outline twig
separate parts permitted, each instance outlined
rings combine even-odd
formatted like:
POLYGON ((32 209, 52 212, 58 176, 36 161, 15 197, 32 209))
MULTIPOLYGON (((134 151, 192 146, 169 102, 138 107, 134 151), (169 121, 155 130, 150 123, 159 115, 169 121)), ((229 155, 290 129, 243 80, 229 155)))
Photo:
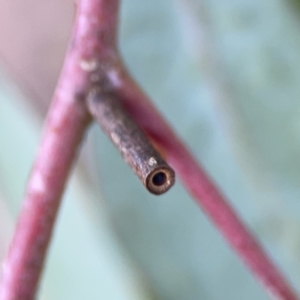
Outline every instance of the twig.
POLYGON ((227 202, 196 160, 172 130, 147 97, 139 88, 126 72, 125 68, 118 68, 114 77, 118 78, 116 88, 124 106, 138 125, 156 142, 163 148, 168 162, 174 167, 177 175, 179 176, 187 190, 195 200, 203 209, 215 224, 217 228, 223 235, 228 242, 250 269, 255 277, 259 280, 269 293, 277 299, 286 300, 295 300, 299 299, 292 287, 288 284, 284 277, 246 227, 239 219, 234 211, 227 202))
POLYGON ((85 104, 85 95, 89 88, 89 69, 95 64, 95 53, 98 61, 100 61, 99 56, 103 57, 115 55, 114 47, 116 34, 118 1, 113 0, 103 1, 96 1, 82 0, 80 4, 73 36, 58 86, 46 120, 43 137, 37 157, 28 182, 26 193, 22 210, 11 246, 3 267, 2 280, 0 286, 0 300, 34 300, 45 258, 61 197, 71 168, 79 146, 91 118, 85 104))
POLYGON ((0 300, 33 300, 35 295, 60 200, 71 167, 83 135, 90 120, 85 100, 95 82, 99 82, 102 87, 113 89, 115 98, 120 100, 124 108, 141 129, 163 148, 167 159, 175 168, 188 191, 202 207, 238 254, 270 293, 278 299, 287 300, 294 300, 298 299, 292 288, 287 284, 284 278, 270 260, 221 195, 183 144, 126 72, 120 61, 115 47, 116 37, 118 0, 81 0, 73 37, 58 87, 46 121, 44 136, 37 159, 30 177, 19 223, 4 268, 3 278, 0 287, 0 300))
POLYGON ((59 91, 48 116, 43 140, 33 169, 29 180, 22 210, 8 256, 3 267, 3 276, 0 291, 0 300, 17 299, 33 299, 40 274, 51 235, 53 226, 65 184, 80 142, 89 120, 89 116, 82 102, 71 101, 69 103, 62 98, 59 91))
POLYGON ((175 180, 175 176, 174 172, 166 163, 158 152, 149 141, 149 140, 121 106, 120 102, 114 96, 107 93, 96 84, 87 99, 89 110, 120 152, 123 158, 136 174, 151 193, 158 195, 164 193, 171 188, 175 180))

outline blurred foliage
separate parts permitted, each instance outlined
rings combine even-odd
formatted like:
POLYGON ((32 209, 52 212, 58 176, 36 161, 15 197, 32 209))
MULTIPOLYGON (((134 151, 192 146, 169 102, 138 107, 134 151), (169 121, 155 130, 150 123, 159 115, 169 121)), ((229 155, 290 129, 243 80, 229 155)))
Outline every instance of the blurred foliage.
MULTIPOLYGON (((298 9, 296 10, 300 10, 300 1, 298 0, 290 0, 287 2, 290 2, 290 4, 292 7, 298 9)), ((297 11, 296 13, 298 13, 297 11)))
MULTIPOLYGON (((148 1, 132 0, 122 2, 120 45, 125 61, 135 77, 217 183, 244 220, 262 242, 270 254, 298 289, 300 280, 300 259, 299 188, 300 104, 299 100, 300 88, 300 35, 299 16, 290 2, 266 0, 249 2, 244 0, 184 0, 148 1)), ((44 296, 55 299, 159 299, 163 300, 226 299, 267 299, 266 295, 233 252, 228 247, 220 235, 178 182, 172 190, 159 198, 147 193, 100 130, 94 125, 87 142, 89 156, 96 169, 92 183, 77 170, 63 205, 43 286, 44 296)), ((40 125, 24 107, 26 99, 12 86, 8 87, 1 83, 0 137, 1 141, 0 164, 1 191, 15 217, 35 149, 40 125)))

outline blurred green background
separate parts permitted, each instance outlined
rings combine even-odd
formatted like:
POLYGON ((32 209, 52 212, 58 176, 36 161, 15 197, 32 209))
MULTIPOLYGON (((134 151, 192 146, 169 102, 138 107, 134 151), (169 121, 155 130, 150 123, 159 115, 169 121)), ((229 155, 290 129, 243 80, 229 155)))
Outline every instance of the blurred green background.
MULTIPOLYGON (((299 157, 300 149, 300 8, 297 1, 246 0, 176 0, 154 1, 122 0, 120 27, 120 47, 125 61, 134 76, 205 168, 292 283, 300 292, 300 161, 299 157)), ((179 181, 165 196, 157 197, 148 194, 98 127, 92 126, 63 201, 41 288, 40 299, 179 300, 268 299, 265 293, 199 208, 187 194, 179 181)), ((0 146, 0 261, 4 256, 20 206, 25 184, 38 144, 43 119, 51 98, 62 62, 74 14, 73 0, 44 2, 23 0, 0 1, 0 146)))

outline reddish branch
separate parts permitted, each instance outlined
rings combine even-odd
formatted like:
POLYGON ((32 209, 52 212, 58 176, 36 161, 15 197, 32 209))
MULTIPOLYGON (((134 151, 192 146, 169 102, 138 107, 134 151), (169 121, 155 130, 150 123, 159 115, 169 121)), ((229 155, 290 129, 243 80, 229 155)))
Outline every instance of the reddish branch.
POLYGON ((0 292, 0 300, 31 300, 35 298, 39 280, 60 202, 68 176, 84 134, 91 119, 85 104, 85 95, 88 91, 90 82, 89 73, 84 71, 94 66, 93 58, 105 61, 104 57, 114 54, 114 42, 116 38, 117 10, 118 1, 80 1, 76 24, 63 69, 45 124, 44 134, 34 166, 30 175, 22 210, 9 252, 4 264, 0 292))
POLYGON ((283 276, 244 224, 239 219, 237 215, 199 164, 186 147, 175 134, 155 108, 123 68, 119 73, 119 82, 118 95, 129 113, 139 126, 146 131, 149 136, 164 149, 166 155, 166 159, 175 170, 187 190, 195 200, 199 204, 214 223, 219 231, 223 234, 227 241, 251 270, 254 276, 259 280, 269 293, 277 299, 292 300, 300 299, 289 285, 283 276))
POLYGON ((85 104, 86 97, 94 83, 100 78, 104 89, 108 89, 119 99, 134 121, 164 150, 167 160, 174 168, 189 192, 212 220, 219 230, 265 288, 269 292, 278 299, 294 300, 299 298, 251 234, 238 218, 232 209, 187 149, 170 128, 166 122, 130 77, 120 61, 115 47, 116 41, 118 0, 81 0, 79 4, 77 18, 72 39, 58 86, 45 124, 44 135, 28 184, 23 206, 16 231, 7 257, 5 261, 0 288, 0 300, 29 300, 34 299, 60 201, 71 168, 83 136, 91 119, 85 104))

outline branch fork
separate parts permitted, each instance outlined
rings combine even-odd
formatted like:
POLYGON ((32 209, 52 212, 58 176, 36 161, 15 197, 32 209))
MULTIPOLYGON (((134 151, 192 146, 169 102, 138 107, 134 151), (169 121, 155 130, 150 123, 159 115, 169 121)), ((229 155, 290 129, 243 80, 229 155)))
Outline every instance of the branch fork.
POLYGON ((130 76, 122 64, 116 48, 119 0, 80 0, 73 34, 63 68, 44 127, 43 137, 36 160, 30 175, 19 220, 2 272, 0 287, 0 300, 31 300, 35 297, 64 188, 84 135, 93 117, 97 120, 148 189, 155 194, 168 190, 174 182, 174 172, 160 155, 162 151, 166 160, 174 169, 189 193, 202 208, 265 289, 277 299, 286 300, 295 300, 299 298, 247 228, 243 224, 195 159, 130 76), (157 151, 147 137, 156 144, 161 151, 157 151))

